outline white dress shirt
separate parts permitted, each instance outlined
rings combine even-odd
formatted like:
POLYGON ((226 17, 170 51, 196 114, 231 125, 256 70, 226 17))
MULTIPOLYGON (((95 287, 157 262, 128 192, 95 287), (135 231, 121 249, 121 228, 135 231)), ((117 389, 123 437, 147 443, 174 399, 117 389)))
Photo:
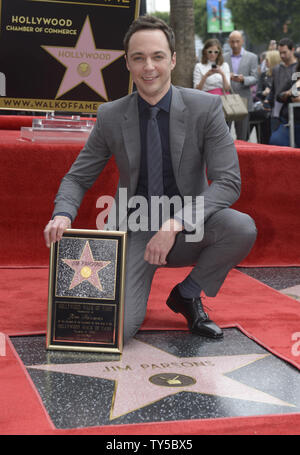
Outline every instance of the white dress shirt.
MULTIPOLYGON (((223 89, 223 79, 221 74, 217 73, 208 77, 205 82, 202 89, 204 91, 209 91, 218 88, 223 89)), ((195 65, 193 77, 193 81, 194 89, 199 84, 203 76, 211 69, 212 63, 210 62, 206 64, 198 63, 195 65)), ((220 67, 224 73, 227 81, 230 86, 230 69, 228 64, 225 61, 220 67)))

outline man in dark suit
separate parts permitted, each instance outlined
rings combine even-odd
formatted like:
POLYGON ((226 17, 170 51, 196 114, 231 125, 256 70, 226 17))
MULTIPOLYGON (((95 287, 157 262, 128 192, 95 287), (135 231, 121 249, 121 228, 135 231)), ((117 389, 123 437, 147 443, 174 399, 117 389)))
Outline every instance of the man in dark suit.
MULTIPOLYGON (((243 46, 244 42, 242 34, 238 31, 233 31, 229 36, 229 42, 232 52, 224 55, 224 61, 229 64, 231 73, 231 85, 233 92, 238 94, 247 100, 248 112, 253 111, 253 100, 251 91, 251 87, 257 83, 258 79, 258 59, 256 55, 244 49, 243 46)), ((235 127, 237 139, 242 140, 247 140, 248 136, 249 122, 249 115, 241 120, 235 122, 235 127)))
POLYGON ((116 196, 117 206, 120 191, 126 191, 128 202, 138 196, 152 203, 155 177, 162 180, 164 196, 179 198, 184 203, 166 218, 162 219, 157 229, 151 228, 153 214, 151 205, 149 230, 134 231, 129 221, 132 209, 115 221, 111 215, 107 225, 109 229, 120 229, 128 227, 128 242, 126 266, 124 336, 125 342, 138 331, 144 319, 153 276, 158 267, 176 267, 194 265, 190 274, 170 292, 167 304, 172 311, 181 313, 187 320, 190 330, 197 334, 217 338, 222 337, 222 331, 208 316, 203 309, 200 294, 202 290, 209 296, 215 296, 230 270, 248 254, 256 238, 256 229, 253 220, 247 215, 231 209, 231 205, 238 199, 240 190, 240 174, 236 150, 224 119, 220 98, 191 89, 177 88, 171 85, 171 72, 176 63, 174 33, 162 20, 146 15, 133 22, 124 40, 127 67, 138 91, 118 100, 102 104, 99 109, 96 124, 86 144, 70 170, 63 179, 56 198, 54 213, 44 232, 46 244, 60 240, 64 230, 70 227, 86 190, 92 185, 112 155, 114 155, 120 174, 119 191, 116 196), (157 119, 159 131, 159 143, 153 144, 155 133, 147 134, 153 126, 153 120, 149 120, 149 112, 159 108, 157 119), (154 176, 150 173, 159 159, 155 153, 160 150, 162 163, 154 176), (204 221, 204 235, 201 230, 204 221))
POLYGON ((272 145, 288 146, 290 141, 285 139, 282 143, 280 138, 286 134, 280 135, 288 130, 285 126, 288 122, 288 119, 282 117, 282 111, 283 103, 278 98, 281 92, 286 90, 287 85, 292 84, 292 79, 293 75, 296 71, 298 60, 294 53, 295 49, 293 41, 288 38, 282 38, 278 44, 278 50, 280 54, 281 62, 274 67, 272 71, 272 84, 271 89, 264 103, 265 108, 271 110, 271 135, 269 143, 272 145))

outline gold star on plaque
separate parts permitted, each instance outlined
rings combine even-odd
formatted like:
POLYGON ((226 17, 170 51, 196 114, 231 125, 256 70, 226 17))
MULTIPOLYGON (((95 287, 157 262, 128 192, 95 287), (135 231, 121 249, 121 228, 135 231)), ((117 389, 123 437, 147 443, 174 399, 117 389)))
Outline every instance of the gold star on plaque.
POLYGON ((62 259, 63 262, 73 269, 75 273, 71 283, 69 289, 70 290, 82 283, 83 281, 87 281, 99 290, 103 292, 103 288, 99 279, 98 272, 107 266, 112 261, 95 261, 93 257, 88 240, 85 244, 83 251, 79 260, 73 259, 62 259))

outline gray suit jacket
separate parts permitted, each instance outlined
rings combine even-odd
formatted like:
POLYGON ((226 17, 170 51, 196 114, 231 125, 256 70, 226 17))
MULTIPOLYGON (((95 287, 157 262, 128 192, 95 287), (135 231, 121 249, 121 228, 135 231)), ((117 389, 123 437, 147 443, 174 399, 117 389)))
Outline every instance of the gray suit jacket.
MULTIPOLYGON (((240 176, 238 159, 234 143, 224 119, 220 97, 192 89, 188 89, 172 86, 172 97, 170 113, 170 150, 175 179, 181 196, 204 196, 204 216, 205 220, 218 210, 229 207, 238 199, 240 190, 240 176)), ((135 195, 139 177, 141 148, 137 96, 136 92, 118 100, 102 104, 99 109, 96 123, 85 145, 69 171, 62 180, 55 202, 56 202, 54 213, 66 212, 75 218, 85 192, 95 181, 113 154, 120 173, 119 188, 127 188, 128 199, 135 195)), ((191 203, 193 214, 198 208, 194 199, 191 203)), ((121 228, 121 219, 116 227, 110 225, 110 229, 121 228)))
MULTIPOLYGON (((233 92, 237 93, 248 100, 248 109, 250 112, 253 108, 253 100, 251 92, 250 87, 256 84, 258 80, 258 60, 256 55, 248 51, 244 51, 244 52, 241 58, 238 70, 238 74, 243 74, 244 78, 244 83, 242 83, 231 81, 231 85, 233 92)), ((231 59, 231 53, 226 53, 224 56, 224 61, 228 63, 230 67, 230 72, 233 72, 232 64, 231 59)))

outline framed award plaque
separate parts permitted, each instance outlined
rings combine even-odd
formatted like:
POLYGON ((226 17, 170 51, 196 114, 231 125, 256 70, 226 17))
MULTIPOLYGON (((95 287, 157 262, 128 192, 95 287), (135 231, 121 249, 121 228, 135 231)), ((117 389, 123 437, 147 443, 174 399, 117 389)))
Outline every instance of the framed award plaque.
POLYGON ((48 295, 48 316, 46 346, 49 350, 64 350, 121 353, 123 346, 124 290, 125 271, 126 232, 67 229, 60 242, 52 243, 50 251, 49 284, 48 295))

